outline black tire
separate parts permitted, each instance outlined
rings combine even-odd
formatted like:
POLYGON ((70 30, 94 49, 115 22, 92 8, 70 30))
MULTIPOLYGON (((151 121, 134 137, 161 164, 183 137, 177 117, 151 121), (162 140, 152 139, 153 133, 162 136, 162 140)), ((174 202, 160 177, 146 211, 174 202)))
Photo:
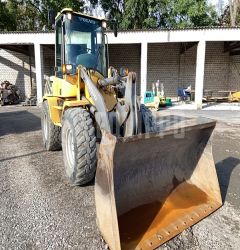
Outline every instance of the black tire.
POLYGON ((62 142, 63 156, 66 174, 72 184, 77 185, 83 185, 88 183, 94 178, 96 170, 97 163, 96 148, 96 140, 95 129, 92 118, 90 116, 89 112, 81 108, 71 108, 65 111, 63 119, 62 134, 62 142))
POLYGON ((143 104, 141 104, 140 107, 140 116, 142 119, 142 128, 141 126, 142 133, 145 133, 156 132, 156 122, 155 118, 150 110, 143 104))
POLYGON ((4 106, 4 101, 3 96, 4 95, 0 94, 0 106, 4 106))
POLYGON ((44 101, 42 105, 41 122, 42 134, 43 140, 43 144, 47 151, 53 151, 61 149, 61 127, 57 126, 53 124, 50 117, 49 110, 48 102, 46 101, 44 101))

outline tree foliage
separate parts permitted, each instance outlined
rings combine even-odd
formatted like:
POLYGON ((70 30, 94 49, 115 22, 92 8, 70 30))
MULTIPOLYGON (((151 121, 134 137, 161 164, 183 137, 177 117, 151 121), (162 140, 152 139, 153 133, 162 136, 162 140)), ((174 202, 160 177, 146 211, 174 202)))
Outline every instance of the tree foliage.
POLYGON ((16 12, 12 3, 2 2, 0 2, 0 30, 9 30, 11 31, 16 30, 17 26, 16 17, 16 12))
POLYGON ((56 13, 60 11, 64 8, 71 8, 76 11, 81 11, 83 10, 83 6, 84 4, 82 0, 23 0, 26 9, 36 13, 37 20, 35 20, 35 23, 38 27, 35 28, 43 27, 48 25, 48 10, 54 10, 55 12, 56 13))
POLYGON ((143 28, 141 27, 149 28, 147 27, 156 28, 181 28, 201 26, 209 26, 217 24, 217 14, 213 7, 208 4, 206 0, 149 0, 151 1, 143 0, 126 0, 125 3, 125 9, 121 25, 125 28, 143 28))
MULTIPOLYGON (((208 26, 217 24, 217 15, 213 7, 208 4, 207 0, 91 0, 92 6, 100 4, 108 18, 117 20, 120 28, 125 29, 158 28, 181 28, 199 26, 208 26)), ((76 11, 83 11, 86 1, 82 0, 9 0, 4 2, 0 1, 0 30, 41 30, 48 27, 48 10, 51 9, 57 12, 66 7, 71 8, 76 11)), ((240 1, 240 0, 231 0, 234 1, 240 1)))
MULTIPOLYGON (((218 20, 216 11, 213 6, 210 5, 207 0, 100 0, 100 4, 102 5, 103 9, 108 16, 117 20, 120 28, 127 29, 156 28, 180 28, 200 26, 209 26, 216 25, 218 20)), ((96 0, 92 0, 93 5, 99 2, 96 0)))
POLYGON ((125 7, 123 17, 121 21, 121 27, 125 29, 140 29, 146 26, 146 20, 148 19, 149 15, 149 1, 147 0, 135 1, 137 0, 129 0, 125 2, 125 7))
POLYGON ((76 11, 83 11, 84 1, 82 0, 20 0, 22 1, 16 0, 9 0, 6 2, 0 2, 0 30, 42 30, 48 26, 48 10, 53 9, 56 13, 67 7, 71 8, 76 11))
POLYGON ((216 12, 213 7, 208 4, 206 0, 180 0, 176 1, 172 0, 167 0, 167 6, 162 8, 163 11, 167 9, 170 10, 168 13, 164 12, 165 19, 160 17, 160 26, 175 27, 185 28, 186 27, 207 26, 211 26, 217 24, 217 16, 216 12))

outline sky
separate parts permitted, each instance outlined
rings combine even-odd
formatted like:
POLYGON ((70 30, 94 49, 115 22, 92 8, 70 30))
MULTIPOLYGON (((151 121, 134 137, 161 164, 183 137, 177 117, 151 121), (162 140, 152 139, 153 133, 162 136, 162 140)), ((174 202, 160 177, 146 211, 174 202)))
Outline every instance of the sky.
MULTIPOLYGON (((215 5, 220 1, 218 0, 210 0, 208 1, 215 5)), ((226 4, 228 3, 228 0, 223 0, 223 3, 226 4)))
POLYGON ((208 0, 208 2, 215 6, 218 13, 218 14, 222 14, 222 12, 225 6, 228 4, 229 0, 208 0))

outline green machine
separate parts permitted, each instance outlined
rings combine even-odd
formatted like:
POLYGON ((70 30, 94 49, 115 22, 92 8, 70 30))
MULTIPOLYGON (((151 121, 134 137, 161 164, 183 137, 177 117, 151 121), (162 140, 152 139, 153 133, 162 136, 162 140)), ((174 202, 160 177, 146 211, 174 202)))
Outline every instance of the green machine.
POLYGON ((160 92, 159 89, 159 79, 157 82, 152 84, 152 91, 146 91, 144 95, 144 103, 147 107, 157 109, 160 107, 172 106, 172 102, 170 98, 166 98, 164 92, 164 87, 162 83, 160 86, 160 92))

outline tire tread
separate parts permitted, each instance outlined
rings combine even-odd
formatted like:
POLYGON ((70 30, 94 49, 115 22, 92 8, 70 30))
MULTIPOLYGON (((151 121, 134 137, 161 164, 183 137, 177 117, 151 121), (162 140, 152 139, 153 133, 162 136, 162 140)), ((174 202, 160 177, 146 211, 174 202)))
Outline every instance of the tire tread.
POLYGON ((84 109, 80 108, 73 108, 66 111, 64 115, 64 120, 67 119, 72 122, 75 131, 76 145, 77 151, 75 155, 76 159, 76 165, 74 177, 71 181, 76 185, 83 185, 91 181, 95 175, 97 158, 96 160, 96 141, 95 130, 92 119, 88 111, 84 109))
MULTIPOLYGON (((61 149, 61 127, 57 126, 53 124, 50 117, 49 110, 48 102, 46 101, 44 101, 42 105, 42 113, 46 113, 47 114, 48 124, 49 128, 48 126, 49 131, 48 136, 47 142, 45 139, 43 134, 43 143, 45 147, 48 151, 55 151, 61 149)), ((42 133, 43 131, 43 121, 42 123, 42 133)))

